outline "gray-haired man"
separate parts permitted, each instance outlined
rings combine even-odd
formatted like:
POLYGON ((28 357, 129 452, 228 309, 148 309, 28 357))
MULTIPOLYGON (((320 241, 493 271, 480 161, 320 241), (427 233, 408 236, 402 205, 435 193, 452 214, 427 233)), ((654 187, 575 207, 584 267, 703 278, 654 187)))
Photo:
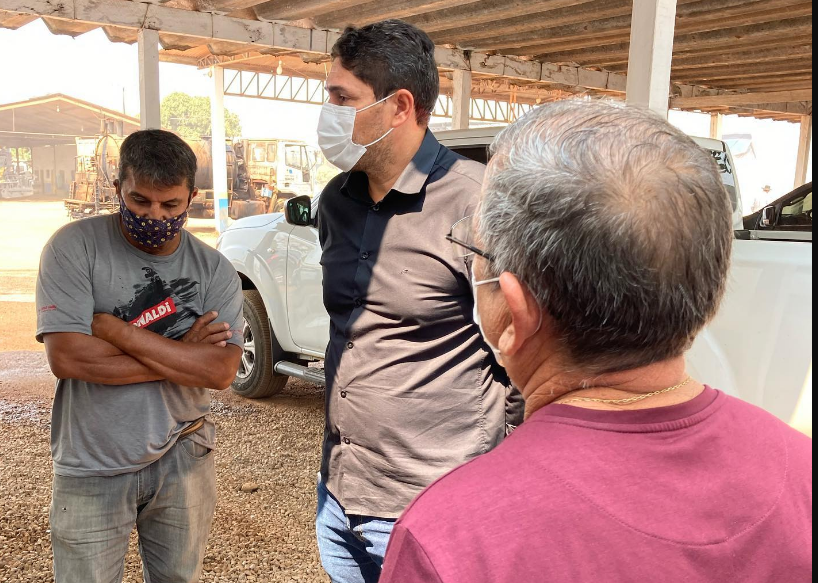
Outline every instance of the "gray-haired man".
POLYGON ((419 496, 395 526, 381 583, 510 583, 552 581, 590 582, 607 581, 725 582, 811 581, 812 569, 812 487, 811 440, 760 409, 704 385, 687 375, 684 354, 697 334, 715 314, 725 289, 731 250, 731 206, 712 157, 681 132, 650 112, 598 102, 571 101, 544 106, 523 117, 497 137, 487 175, 474 238, 462 233, 457 247, 475 254, 473 284, 485 338, 500 354, 510 376, 526 400, 527 420, 498 448, 447 475, 419 496))

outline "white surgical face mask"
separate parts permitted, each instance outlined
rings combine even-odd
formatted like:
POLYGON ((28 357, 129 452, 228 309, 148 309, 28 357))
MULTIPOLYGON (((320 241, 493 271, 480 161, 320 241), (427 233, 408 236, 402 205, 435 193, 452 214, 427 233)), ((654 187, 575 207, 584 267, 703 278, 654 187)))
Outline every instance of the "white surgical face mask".
POLYGON ((344 172, 350 171, 357 163, 369 147, 382 140, 392 132, 394 128, 390 128, 385 134, 376 140, 366 145, 358 145, 353 142, 353 136, 356 114, 388 100, 394 93, 374 103, 358 110, 353 107, 336 105, 328 102, 323 105, 318 124, 318 144, 327 160, 344 172))
POLYGON ((477 297, 477 287, 491 283, 498 283, 500 279, 499 277, 481 281, 476 281, 472 270, 471 277, 471 283, 474 301, 473 316, 473 320, 478 326, 481 334, 484 340, 491 350, 497 360, 498 364, 502 365, 501 352, 497 347, 493 346, 487 337, 483 328, 481 319, 478 308, 477 297))

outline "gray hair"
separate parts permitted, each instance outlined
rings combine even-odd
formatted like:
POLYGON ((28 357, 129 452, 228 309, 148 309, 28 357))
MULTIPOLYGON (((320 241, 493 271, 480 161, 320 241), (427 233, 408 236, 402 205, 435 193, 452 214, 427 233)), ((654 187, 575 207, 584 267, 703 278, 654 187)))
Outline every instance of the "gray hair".
POLYGON ((570 358, 585 371, 599 374, 636 368, 684 354, 701 328, 714 316, 724 293, 732 243, 731 205, 712 156, 683 133, 649 111, 598 101, 569 100, 541 106, 500 132, 492 146, 492 158, 486 177, 478 227, 482 242, 494 258, 489 267, 495 276, 507 271, 516 275, 553 319, 570 358))

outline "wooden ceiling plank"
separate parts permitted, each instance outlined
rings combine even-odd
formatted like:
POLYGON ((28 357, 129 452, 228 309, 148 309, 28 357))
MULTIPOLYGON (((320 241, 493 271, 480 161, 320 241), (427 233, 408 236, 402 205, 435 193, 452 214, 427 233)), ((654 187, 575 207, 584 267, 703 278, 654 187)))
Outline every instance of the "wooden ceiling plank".
MULTIPOLYGON (((682 57, 674 56, 672 67, 673 71, 691 70, 715 66, 733 66, 745 64, 778 62, 785 66, 787 61, 803 59, 812 55, 812 45, 807 45, 783 49, 764 49, 717 54, 705 56, 682 57)), ((618 62, 614 61, 596 63, 606 70, 613 72, 627 73, 627 60, 618 62)))
POLYGON ((778 103, 812 101, 812 90, 802 90, 800 91, 770 92, 763 92, 733 95, 705 96, 685 98, 681 97, 671 98, 670 107, 688 108, 693 107, 707 107, 711 106, 718 107, 748 105, 753 105, 761 103, 778 103))
MULTIPOLYGON (((674 52, 688 49, 703 50, 730 43, 737 47, 744 45, 752 45, 761 39, 779 38, 783 35, 790 36, 811 34, 811 17, 800 17, 767 23, 734 27, 727 29, 680 35, 674 39, 674 52)), ((561 52, 576 49, 585 49, 596 46, 615 46, 615 50, 620 51, 627 43, 617 41, 615 32, 609 34, 591 35, 567 42, 562 39, 555 39, 545 43, 501 50, 504 54, 519 55, 540 55, 551 52, 561 52)), ((476 47, 480 50, 486 50, 485 47, 476 47)))
POLYGON ((545 28, 553 28, 587 22, 591 19, 598 20, 628 15, 631 13, 632 2, 625 0, 604 0, 593 2, 587 1, 583 4, 573 5, 563 8, 554 9, 548 8, 540 10, 535 3, 529 11, 520 16, 498 20, 485 20, 476 25, 465 27, 459 26, 456 19, 450 20, 449 28, 438 31, 427 31, 434 42, 457 44, 463 46, 476 39, 524 33, 545 28), (544 26, 544 22, 548 22, 548 27, 544 26))
POLYGON ((0 10, 0 28, 15 30, 39 18, 38 16, 21 14, 4 10, 0 10))
MULTIPOLYGON (((620 32, 622 42, 630 39, 630 8, 616 16, 601 12, 604 7, 594 4, 583 9, 562 11, 569 22, 563 22, 558 19, 534 19, 507 34, 502 31, 502 23, 486 27, 483 37, 472 35, 462 36, 460 31, 452 31, 450 37, 463 47, 480 47, 483 51, 532 44, 550 38, 555 39, 562 38, 569 39, 595 32, 609 33, 615 30, 620 32), (581 14, 582 18, 572 20, 572 13, 581 14), (574 26, 566 26, 571 22, 580 23, 574 26)), ((792 18, 812 15, 812 4, 803 0, 765 0, 748 4, 745 0, 705 0, 688 5, 680 6, 678 10, 675 36, 697 32, 776 21, 781 19, 781 8, 788 8, 787 17, 792 18), (687 14, 694 14, 696 18, 683 18, 687 14), (703 9, 709 7, 709 12, 703 9)), ((436 36, 432 40, 439 41, 440 37, 436 36)))
POLYGON ((313 17, 338 10, 348 10, 367 3, 372 0, 272 0, 257 4, 251 6, 258 18, 269 21, 274 20, 298 20, 313 17))
POLYGON ((211 0, 214 10, 228 12, 243 10, 263 3, 263 0, 211 0))
POLYGON ((690 71, 674 75, 673 80, 708 85, 718 80, 765 78, 771 79, 786 78, 811 73, 812 65, 811 61, 805 64, 795 64, 785 69, 753 68, 734 68, 728 67, 718 68, 708 72, 690 71))
POLYGON ((315 18, 317 24, 324 26, 342 27, 347 25, 362 26, 387 19, 402 19, 412 16, 440 10, 450 10, 462 7, 472 7, 483 0, 395 0, 387 3, 382 0, 370 0, 367 4, 363 5, 352 11, 346 10, 341 10, 323 14, 315 18))
POLYGON ((775 74, 777 73, 784 74, 797 71, 799 72, 812 70, 812 60, 811 55, 804 58, 796 58, 783 62, 776 61, 772 62, 764 62, 737 64, 719 65, 715 65, 711 67, 705 67, 689 69, 678 69, 674 70, 675 78, 695 77, 708 78, 709 75, 728 73, 737 75, 767 73, 775 74))
POLYGON ((138 32, 132 29, 114 26, 103 26, 103 31, 111 42, 116 42, 130 44, 136 43, 138 39, 138 32))
POLYGON ((430 33, 456 28, 483 25, 488 22, 496 23, 502 20, 529 15, 538 18, 543 17, 546 12, 588 4, 596 0, 485 0, 478 5, 446 10, 441 10, 412 17, 406 17, 406 21, 417 26, 430 33))
POLYGON ((43 17, 42 20, 51 33, 58 35, 64 35, 76 37, 99 28, 98 24, 88 24, 72 20, 65 20, 49 17, 43 17))

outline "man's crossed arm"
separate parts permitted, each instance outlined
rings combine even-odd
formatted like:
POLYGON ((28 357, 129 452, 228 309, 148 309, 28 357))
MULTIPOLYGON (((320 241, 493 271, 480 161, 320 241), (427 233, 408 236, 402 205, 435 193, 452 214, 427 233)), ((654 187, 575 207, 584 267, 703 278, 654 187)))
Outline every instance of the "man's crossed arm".
POLYGON ((109 385, 121 385, 166 379, 184 386, 205 387, 220 390, 227 388, 234 378, 242 353, 238 346, 225 344, 232 334, 227 323, 215 321, 217 312, 208 312, 197 320, 180 341, 168 339, 158 334, 131 325, 109 314, 95 314, 92 326, 92 336, 76 333, 52 333, 44 335, 47 357, 53 373, 59 378, 74 378, 90 382, 109 385))

